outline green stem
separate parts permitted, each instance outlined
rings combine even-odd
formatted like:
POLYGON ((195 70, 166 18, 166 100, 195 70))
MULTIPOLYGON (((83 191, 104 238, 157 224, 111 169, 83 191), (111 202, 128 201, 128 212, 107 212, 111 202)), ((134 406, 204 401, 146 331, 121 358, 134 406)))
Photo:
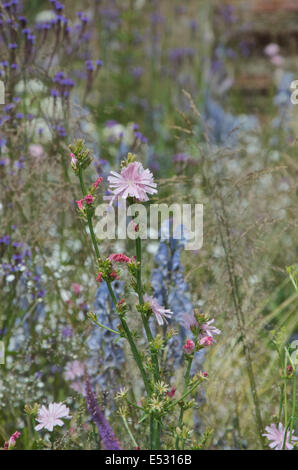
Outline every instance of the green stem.
MULTIPOLYGON (((184 389, 183 392, 184 393, 186 392, 188 387, 190 376, 191 367, 193 359, 193 355, 192 357, 188 358, 188 362, 187 369, 185 375, 184 389)), ((180 413, 178 422, 178 426, 181 430, 182 429, 183 423, 184 408, 182 403, 180 410, 180 413)), ((179 449, 179 438, 177 435, 176 440, 176 449, 179 449)), ((182 439, 182 448, 184 444, 184 442, 183 437, 182 439)))
POLYGON ((288 418, 287 399, 287 360, 287 356, 285 353, 285 357, 284 374, 284 409, 285 429, 287 428, 288 424, 288 418))
POLYGON ((94 319, 91 320, 96 324, 96 325, 109 331, 115 334, 120 335, 119 331, 117 331, 106 326, 102 324, 98 321, 94 319))
POLYGON ((296 409, 296 395, 297 381, 296 368, 295 366, 293 373, 294 371, 293 380, 293 389, 292 408, 291 418, 290 429, 290 441, 291 441, 293 430, 294 420, 296 409))
POLYGON ((127 431, 129 436, 135 447, 136 449, 138 446, 138 445, 129 427, 126 419, 125 416, 121 415, 121 417, 123 421, 125 427, 127 431))
MULTIPOLYGON (((142 254, 141 240, 139 236, 136 240, 136 259, 139 264, 137 275, 137 289, 139 300, 140 305, 144 305, 144 301, 142 291, 142 270, 141 272, 142 254)), ((156 449, 160 448, 160 440, 161 426, 159 422, 155 422, 154 416, 150 416, 150 424, 151 448, 156 449)), ((154 382, 157 383, 160 379, 160 374, 157 351, 150 350, 153 367, 154 382)), ((153 336, 149 324, 148 319, 142 314, 141 316, 149 345, 153 340, 153 336)))
POLYGON ((193 386, 184 393, 183 394, 181 397, 174 402, 173 402, 169 405, 168 410, 172 409, 173 408, 182 400, 191 393, 192 393, 192 391, 196 389, 201 382, 202 384, 203 379, 199 379, 199 380, 195 382, 193 386))
MULTIPOLYGON (((123 316, 119 316, 121 323, 122 327, 129 342, 133 356, 138 366, 142 376, 147 394, 151 397, 151 387, 146 374, 141 357, 138 351, 128 326, 123 316)), ((117 301, 110 282, 107 282, 107 286, 108 288, 113 301, 114 305, 117 306, 117 301)))

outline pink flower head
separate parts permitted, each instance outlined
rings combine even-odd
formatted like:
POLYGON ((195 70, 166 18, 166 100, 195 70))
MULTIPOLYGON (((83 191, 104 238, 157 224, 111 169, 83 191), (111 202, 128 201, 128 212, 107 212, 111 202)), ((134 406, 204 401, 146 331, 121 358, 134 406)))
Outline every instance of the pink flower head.
POLYGON ((100 283, 101 283, 103 279, 102 278, 102 272, 99 272, 96 278, 96 281, 100 283))
POLYGON ((84 198, 84 202, 85 200, 86 204, 91 205, 93 203, 94 199, 94 197, 90 194, 86 195, 84 198))
POLYGON ((176 387, 172 387, 171 390, 167 391, 166 393, 169 398, 171 398, 175 395, 176 389, 176 387))
POLYGON ((82 287, 82 286, 77 283, 73 283, 72 285, 72 289, 75 295, 79 295, 81 293, 82 287))
POLYGON ((167 322, 166 317, 170 318, 172 314, 172 312, 168 309, 166 309, 160 305, 156 299, 152 296, 147 296, 149 295, 145 294, 144 299, 145 302, 148 302, 155 316, 157 321, 160 326, 167 322))
POLYGON ((195 346, 195 345, 194 341, 193 341, 189 339, 187 339, 185 345, 183 347, 184 351, 186 354, 190 354, 194 352, 195 346))
POLYGON ((83 207, 83 201, 85 200, 82 199, 80 200, 76 200, 76 203, 79 209, 82 209, 83 207))
POLYGON ((123 167, 120 174, 113 171, 111 171, 111 176, 107 177, 110 184, 110 189, 113 194, 110 204, 118 197, 125 199, 130 196, 135 198, 140 201, 148 201, 147 193, 152 194, 157 193, 156 184, 153 179, 153 176, 149 169, 145 170, 140 162, 132 162, 127 167, 123 167))
POLYGON ((266 427, 265 430, 268 431, 262 435, 266 437, 270 441, 269 446, 271 449, 280 450, 284 449, 283 448, 284 440, 285 440, 285 450, 292 450, 294 446, 291 444, 298 440, 296 436, 292 435, 291 439, 290 441, 289 431, 287 431, 286 438, 286 440, 285 437, 285 431, 282 424, 280 422, 278 426, 278 428, 275 424, 271 424, 271 425, 266 427))
POLYGON ((212 337, 210 336, 204 336, 200 341, 200 345, 205 346, 209 346, 213 344, 213 342, 214 342, 212 337))
POLYGON ((4 450, 10 450, 15 447, 16 442, 19 437, 20 437, 21 433, 18 431, 16 431, 9 439, 7 443, 7 440, 4 444, 4 450))
POLYGON ((208 336, 209 336, 213 338, 214 335, 217 335, 221 334, 221 331, 211 324, 214 323, 214 319, 212 319, 201 325, 201 327, 204 333, 208 336))
POLYGON ((202 377, 207 378, 208 377, 208 373, 204 371, 201 372, 202 377))
POLYGON ((123 263, 130 263, 130 258, 125 255, 121 253, 120 254, 114 253, 110 255, 109 255, 108 259, 111 261, 123 263))
POLYGON ((92 186, 95 188, 97 188, 102 181, 103 181, 103 178, 101 177, 99 177, 93 184, 92 186))
POLYGON ((62 403, 51 403, 47 409, 44 405, 38 410, 37 420, 39 424, 35 426, 35 430, 38 431, 42 429, 46 429, 52 433, 54 426, 58 425, 59 426, 63 426, 64 423, 61 418, 67 419, 71 419, 71 416, 69 414, 70 409, 62 403))
POLYGON ((66 380, 70 381, 74 380, 83 376, 85 371, 85 367, 84 363, 77 360, 75 360, 67 363, 65 369, 64 376, 66 380))

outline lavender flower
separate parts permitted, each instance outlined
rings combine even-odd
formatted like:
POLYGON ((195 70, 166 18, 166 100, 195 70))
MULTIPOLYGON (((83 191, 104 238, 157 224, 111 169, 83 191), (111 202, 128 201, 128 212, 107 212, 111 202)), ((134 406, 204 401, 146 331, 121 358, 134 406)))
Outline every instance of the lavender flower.
POLYGON ((88 410, 90 414, 92 419, 97 426, 99 434, 101 438, 103 445, 106 450, 122 450, 120 444, 115 435, 111 427, 105 417, 103 413, 100 409, 97 402, 92 389, 89 378, 87 376, 86 381, 86 399, 88 410))

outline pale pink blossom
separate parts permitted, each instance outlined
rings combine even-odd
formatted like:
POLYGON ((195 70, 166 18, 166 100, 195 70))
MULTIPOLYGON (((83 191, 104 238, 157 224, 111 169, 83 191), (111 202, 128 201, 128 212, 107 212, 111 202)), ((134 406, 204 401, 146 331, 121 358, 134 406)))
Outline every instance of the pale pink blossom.
POLYGON ((298 441, 298 438, 295 436, 293 434, 290 441, 289 431, 287 431, 286 440, 285 437, 285 431, 281 422, 280 424, 279 422, 278 427, 274 424, 270 424, 272 425, 266 427, 265 430, 268 431, 262 435, 266 437, 270 442, 269 445, 270 449, 281 450, 283 449, 284 441, 285 439, 285 450, 292 450, 294 446, 293 445, 294 442, 298 441))
POLYGON ((271 62, 274 66, 279 67, 281 67, 284 63, 284 59, 283 57, 279 55, 274 55, 276 56, 271 57, 271 62))
POLYGON ((191 339, 187 339, 185 345, 183 347, 184 351, 186 354, 190 354, 193 353, 194 349, 195 349, 195 345, 194 341, 190 340, 191 339))
POLYGON ((149 304, 154 314, 159 325, 162 325, 167 322, 166 318, 170 318, 172 314, 172 312, 168 309, 166 309, 160 305, 156 299, 152 296, 148 296, 146 293, 143 300, 149 304))
POLYGON ((279 54, 280 48, 278 44, 274 43, 270 43, 265 47, 264 51, 267 56, 272 57, 278 54, 279 54))
POLYGON ((42 429, 46 429, 52 433, 54 426, 63 426, 64 424, 61 418, 67 419, 71 419, 71 416, 69 414, 70 409, 62 403, 51 403, 47 409, 44 405, 38 410, 37 420, 39 424, 35 428, 36 431, 40 431, 42 429))
POLYGON ((213 335, 217 335, 221 334, 221 331, 211 324, 216 320, 212 319, 201 325, 202 331, 205 333, 203 334, 213 338, 215 336, 213 335))
POLYGON ((79 295, 81 293, 82 287, 81 285, 77 283, 73 283, 72 285, 72 289, 75 295, 79 295))
POLYGON ((38 144, 32 144, 30 145, 29 145, 28 149, 30 156, 32 156, 34 158, 41 158, 44 154, 44 149, 42 145, 38 144))
POLYGON ((152 194, 157 193, 156 184, 153 179, 153 176, 149 169, 145 170, 140 162, 132 162, 126 167, 122 168, 121 173, 111 171, 111 176, 107 177, 110 184, 110 189, 113 194, 110 204, 118 197, 125 199, 130 196, 135 198, 140 201, 148 201, 148 197, 147 194, 152 194))
POLYGON ((185 313, 182 316, 182 321, 183 325, 186 329, 190 329, 193 327, 197 328, 198 326, 197 320, 193 314, 189 314, 185 313))
POLYGON ((212 337, 210 336, 204 336, 200 341, 200 345, 204 346, 208 346, 212 345, 214 341, 212 337))
POLYGON ((66 365, 64 375, 65 379, 70 381, 74 380, 83 376, 85 371, 85 366, 83 362, 76 360, 69 362, 66 365))

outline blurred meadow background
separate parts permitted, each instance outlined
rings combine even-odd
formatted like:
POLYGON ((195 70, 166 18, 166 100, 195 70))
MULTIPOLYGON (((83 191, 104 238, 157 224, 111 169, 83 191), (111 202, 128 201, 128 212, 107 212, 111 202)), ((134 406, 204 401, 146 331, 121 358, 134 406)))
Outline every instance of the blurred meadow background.
MULTIPOLYGON (((36 436, 27 411, 37 403, 64 402, 71 410, 72 422, 62 430, 54 444, 57 449, 95 449, 100 447, 84 401, 81 366, 86 364, 100 405, 125 449, 133 448, 113 399, 124 383, 138 397, 141 393, 139 379, 126 343, 94 325, 86 315, 92 310, 104 324, 116 329, 118 322, 103 285, 96 285, 94 259, 91 243, 82 221, 78 218, 75 201, 79 196, 79 185, 71 170, 68 146, 75 138, 83 138, 95 158, 88 173, 90 184, 96 175, 106 177, 111 169, 118 171, 120 163, 129 151, 136 153, 144 166, 152 171, 159 188, 159 202, 204 204, 204 244, 197 252, 186 251, 169 242, 167 253, 157 240, 144 243, 144 282, 174 313, 175 326, 179 329, 176 347, 166 365, 168 383, 179 389, 183 374, 181 351, 185 334, 180 316, 196 308, 212 317, 221 331, 215 345, 200 356, 195 367, 208 372, 209 377, 196 396, 196 409, 185 414, 197 442, 204 435, 202 446, 207 449, 261 449, 259 433, 279 415, 282 373, 273 338, 282 345, 298 339, 298 295, 286 269, 297 264, 297 135, 298 107, 291 103, 291 82, 298 78, 298 2, 293 0, 228 1, 179 0, 66 0, 62 2, 42 0, 0 1, 0 78, 5 86, 5 104, 0 105, 0 339, 4 344, 7 360, 0 367, 0 447, 16 429, 22 432, 16 447, 29 450, 36 436)), ((100 244, 103 254, 129 250, 130 242, 105 240, 100 244)), ((147 446, 142 440, 141 426, 132 414, 129 422, 141 448, 147 446)), ((138 315, 127 321, 141 331, 138 315)), ((115 280, 115 289, 120 293, 127 287, 115 280)))

